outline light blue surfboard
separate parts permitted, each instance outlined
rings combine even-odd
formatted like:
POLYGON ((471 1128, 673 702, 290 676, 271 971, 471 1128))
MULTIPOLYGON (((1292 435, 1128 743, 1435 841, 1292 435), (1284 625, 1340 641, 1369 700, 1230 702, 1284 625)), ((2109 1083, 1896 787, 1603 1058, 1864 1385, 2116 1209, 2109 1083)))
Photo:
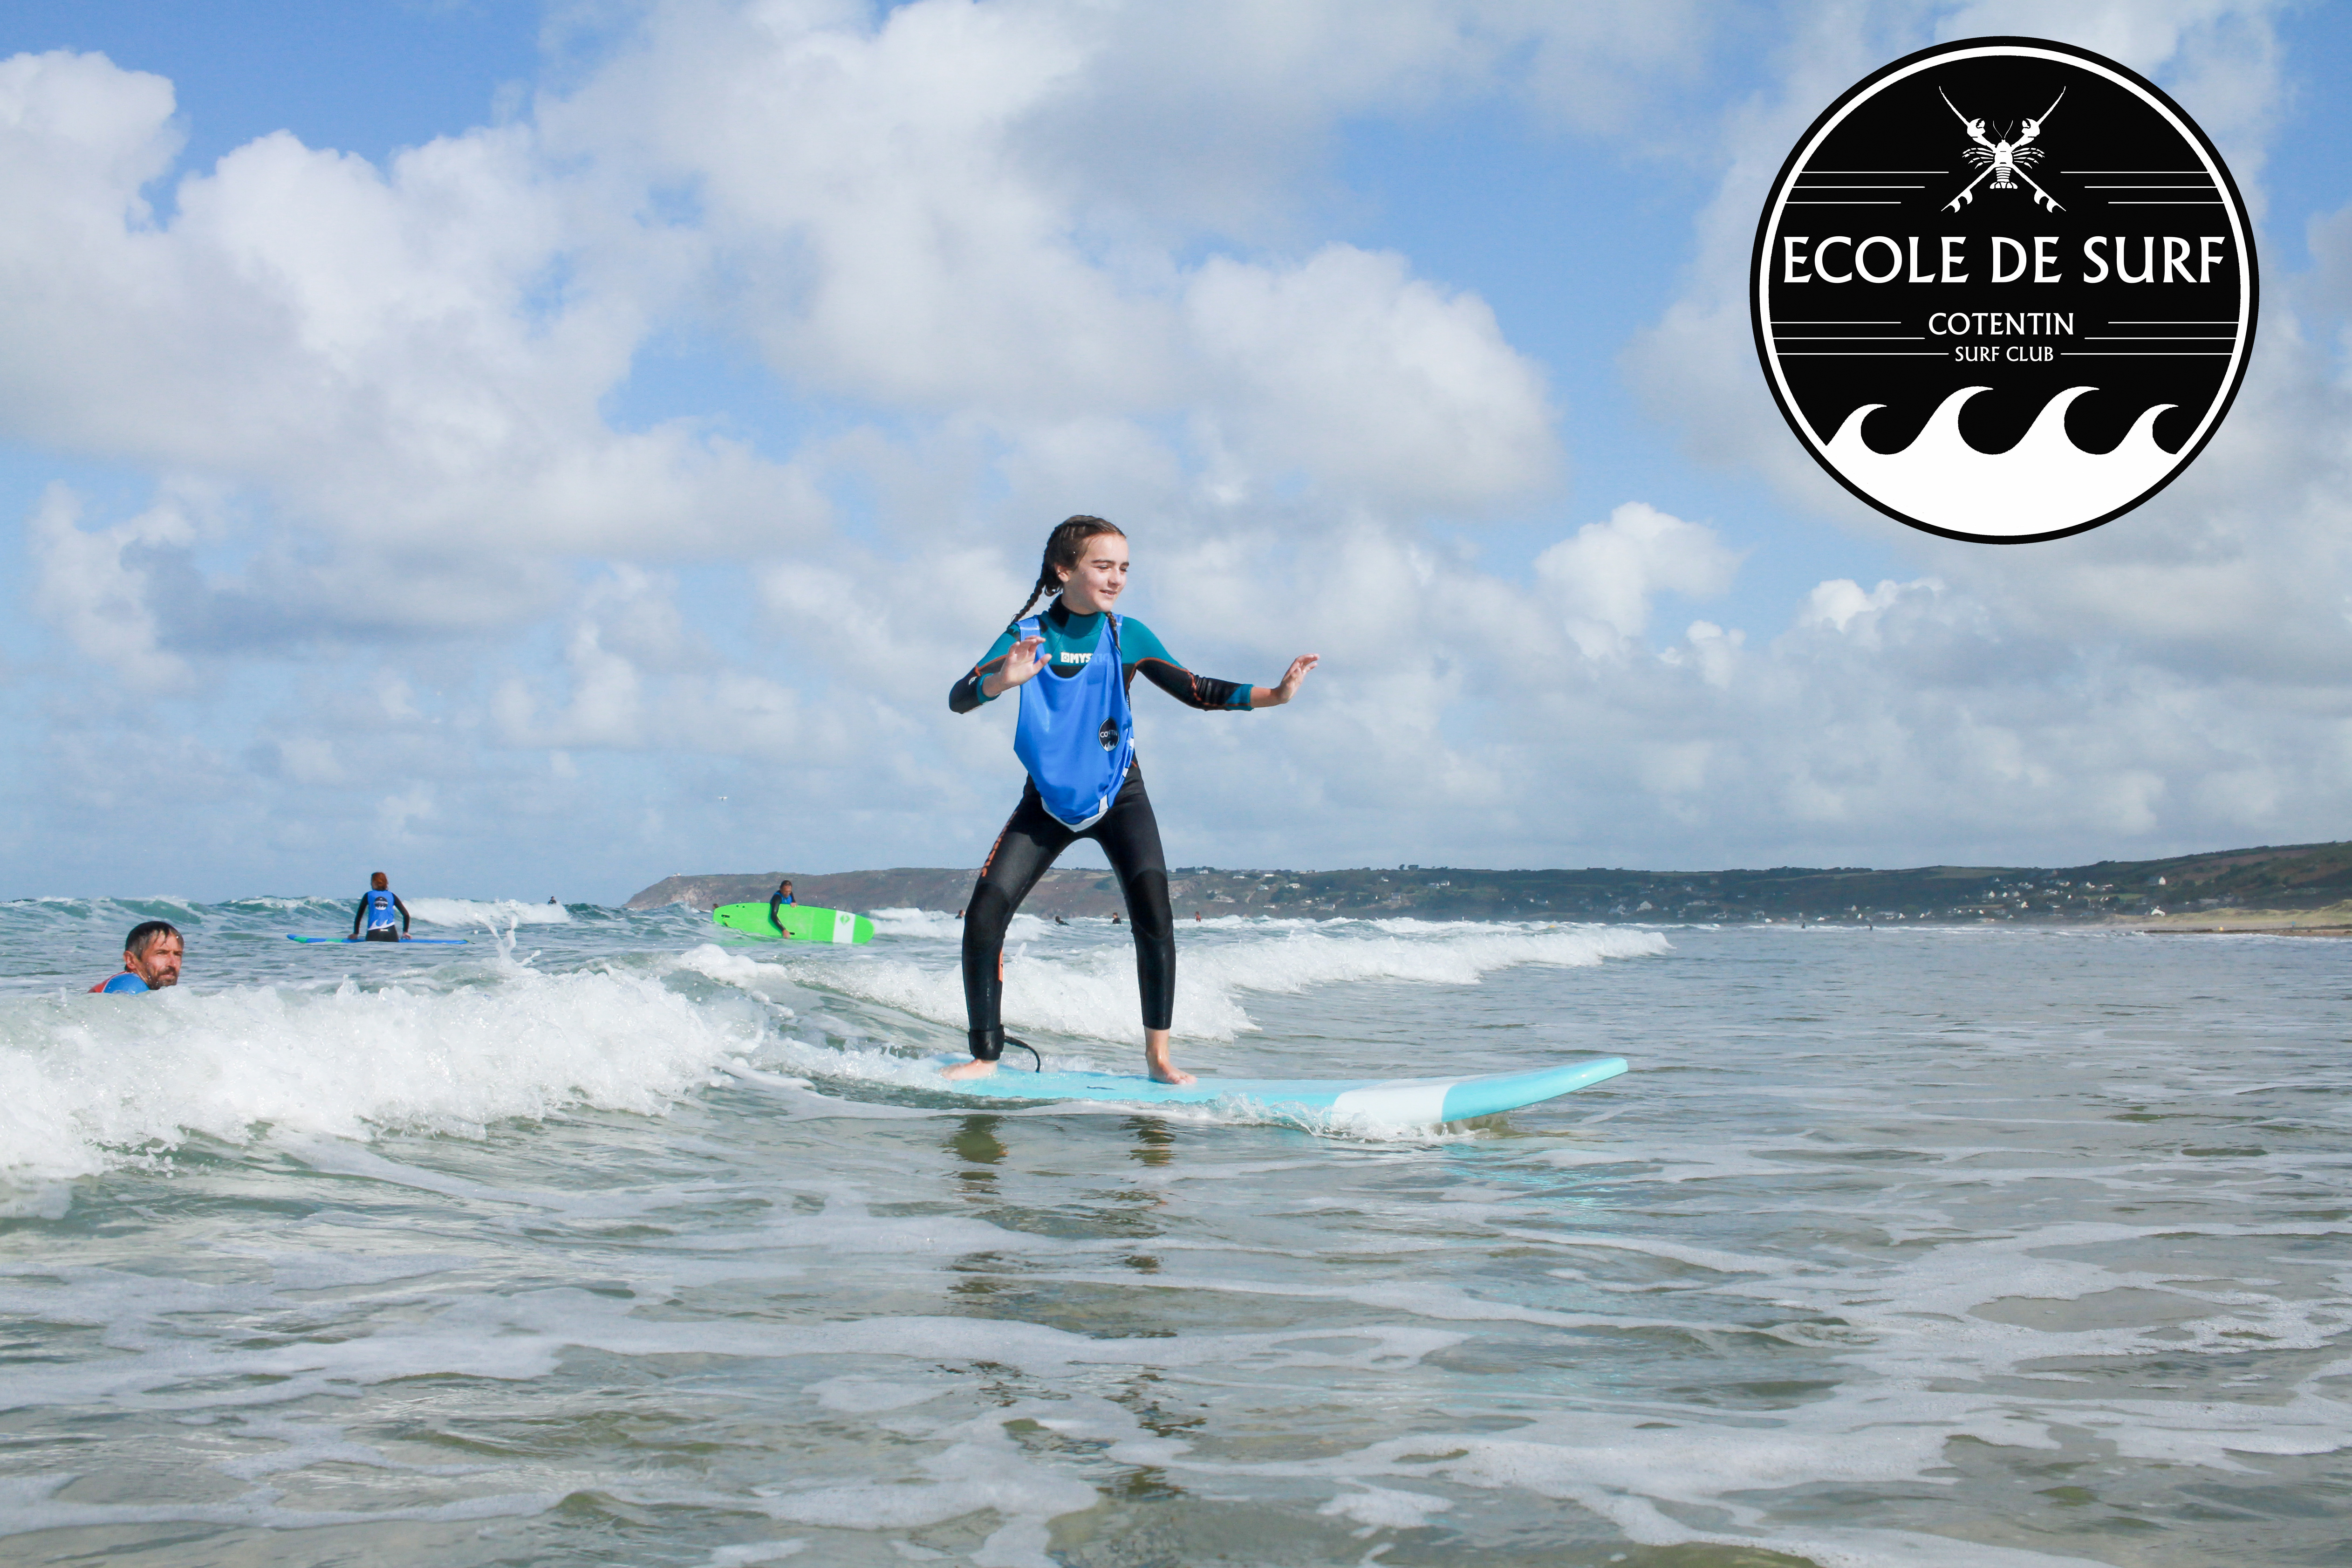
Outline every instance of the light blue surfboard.
POLYGON ((314 936, 288 933, 288 940, 306 944, 345 944, 367 946, 423 945, 467 945, 468 939, 404 938, 400 943, 369 943, 363 939, 314 936))
MULTIPOLYGON (((1139 1075, 1020 1070, 1008 1059, 988 1077, 939 1082, 943 1091, 1002 1100, 1115 1101, 1150 1104, 1251 1103, 1276 1112, 1305 1113, 1394 1125, 1431 1125, 1495 1115, 1549 1100, 1613 1078, 1629 1070, 1624 1058, 1608 1057, 1538 1069, 1475 1077, 1343 1080, 1218 1079, 1204 1076, 1183 1087, 1158 1083, 1139 1075)), ((942 1068, 964 1058, 937 1058, 942 1068)))

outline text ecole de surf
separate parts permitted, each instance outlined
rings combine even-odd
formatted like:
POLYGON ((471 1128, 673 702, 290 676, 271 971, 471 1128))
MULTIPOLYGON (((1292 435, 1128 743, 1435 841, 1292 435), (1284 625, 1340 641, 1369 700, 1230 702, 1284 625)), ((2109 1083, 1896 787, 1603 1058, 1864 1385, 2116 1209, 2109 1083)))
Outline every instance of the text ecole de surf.
MULTIPOLYGON (((1969 236, 1957 234, 1854 237, 1840 234, 1819 237, 1784 233, 1780 236, 1781 284, 1968 284, 1979 277, 1999 285, 2205 283, 2231 258, 2230 236, 2090 236, 2081 241, 2079 270, 2071 277, 2062 269, 2061 236, 1985 236, 1990 244, 1971 252, 1969 236)), ((2074 335, 2074 311, 2021 310, 2017 311, 1957 310, 1930 313, 1925 329, 1932 337, 2064 337, 2074 335)), ((2015 360, 2050 357, 2049 348, 2011 343, 2004 357, 2015 360)), ((1958 360, 1990 359, 1998 351, 1992 346, 1957 345, 1952 352, 1958 360)))

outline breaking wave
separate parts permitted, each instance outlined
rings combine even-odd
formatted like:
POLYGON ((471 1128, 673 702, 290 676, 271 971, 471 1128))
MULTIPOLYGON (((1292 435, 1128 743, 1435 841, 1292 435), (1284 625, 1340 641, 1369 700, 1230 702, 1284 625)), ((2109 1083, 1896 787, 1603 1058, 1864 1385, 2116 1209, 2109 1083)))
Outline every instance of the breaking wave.
POLYGON ((75 995, 0 1001, 0 1177, 51 1180, 93 1173, 200 1135, 242 1144, 270 1131, 364 1139, 391 1129, 477 1135, 489 1123, 581 1108, 656 1112, 707 1079, 712 1068, 772 1038, 770 1013, 737 994, 695 999, 652 975, 615 970, 555 974, 505 963, 370 991, 348 978, 330 990, 251 986, 205 994, 179 990, 134 1000, 75 995))
MULTIPOLYGON (((1257 928, 1224 941, 1184 945, 1177 970, 1176 1033, 1184 1038, 1227 1040, 1255 1027, 1243 1003, 1248 993, 1297 993, 1318 985, 1378 982, 1471 985, 1487 973, 1521 964, 1584 965, 1669 951, 1664 936, 1654 931, 1615 927, 1537 928, 1404 921, 1343 922, 1234 921, 1224 925, 1257 928)), ((1007 1025, 1105 1041, 1140 1040, 1132 948, 1115 939, 1057 951, 1043 923, 1028 942, 1017 927, 1005 950, 1004 1017, 1007 1025)), ((824 951, 786 959, 794 979, 961 1029, 965 1011, 960 970, 952 963, 824 951)))
POLYGON ((446 927, 479 926, 498 931, 514 925, 569 924, 572 918, 569 910, 562 904, 534 903, 512 900, 480 900, 431 897, 404 897, 404 900, 416 921, 446 927))

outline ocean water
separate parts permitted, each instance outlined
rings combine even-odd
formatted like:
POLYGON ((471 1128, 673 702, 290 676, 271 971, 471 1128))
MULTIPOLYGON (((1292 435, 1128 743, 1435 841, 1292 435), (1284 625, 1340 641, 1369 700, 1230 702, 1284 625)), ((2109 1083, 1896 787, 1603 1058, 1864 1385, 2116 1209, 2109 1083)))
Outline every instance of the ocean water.
MULTIPOLYGON (((1486 1126, 1450 1129, 1267 1122, 1239 1108, 975 1107, 931 1087, 920 1058, 961 1041, 952 920, 885 911, 865 949, 727 945, 688 914, 411 899, 449 948, 300 947, 283 933, 349 929, 349 900, 271 899, 218 905, 47 900, 0 907, 0 1563, 156 1564, 1385 1564, 1961 1568, 2347 1563, 2352 1197, 2351 945, 2324 940, 1971 929, 1628 928, 1261 921, 1183 923, 1177 1057, 1195 1070, 1253 1076, 1452 1075, 1617 1053, 1627 1076, 1486 1126), (184 987, 150 998, 88 997, 131 922, 153 914, 189 932, 184 987)), ((1057 1065, 1136 1061, 1133 973, 1124 931, 1020 920, 1007 961, 1010 1019, 1057 1065)))

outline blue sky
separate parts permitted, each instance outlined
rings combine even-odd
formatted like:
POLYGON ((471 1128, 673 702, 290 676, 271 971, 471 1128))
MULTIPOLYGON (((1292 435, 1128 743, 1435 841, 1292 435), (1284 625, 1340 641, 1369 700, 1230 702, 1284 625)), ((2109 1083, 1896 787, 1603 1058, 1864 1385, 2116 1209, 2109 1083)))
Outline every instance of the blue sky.
POLYGON ((1071 510, 1112 515, 1134 536, 1132 609, 1204 673, 1265 681, 1309 647, 1327 663, 1293 710, 1213 718, 1142 696, 1139 741, 1174 862, 1264 866, 2050 863, 2342 837, 2352 741, 2352 494, 2342 334, 2352 291, 2351 28, 2338 6, 2255 5, 1297 5, 412 4, 171 7, 27 0, 1 24, 0 178, 21 218, 0 251, 18 322, 0 345, 0 537, 18 600, 0 640, 5 895, 332 891, 380 866, 419 892, 615 900, 670 871, 976 863, 1019 786, 1006 710, 950 717, 944 690, 1020 601, 1045 528, 1071 510), (2216 137, 2260 210, 2265 315, 2249 385, 2215 446, 2157 504, 2080 540, 2006 549, 1938 542, 1870 513, 1822 479, 1782 428, 1747 345, 1745 256, 1764 184, 1811 115, 1876 64, 1940 38, 2029 30, 2103 49, 2164 83, 2216 137))

